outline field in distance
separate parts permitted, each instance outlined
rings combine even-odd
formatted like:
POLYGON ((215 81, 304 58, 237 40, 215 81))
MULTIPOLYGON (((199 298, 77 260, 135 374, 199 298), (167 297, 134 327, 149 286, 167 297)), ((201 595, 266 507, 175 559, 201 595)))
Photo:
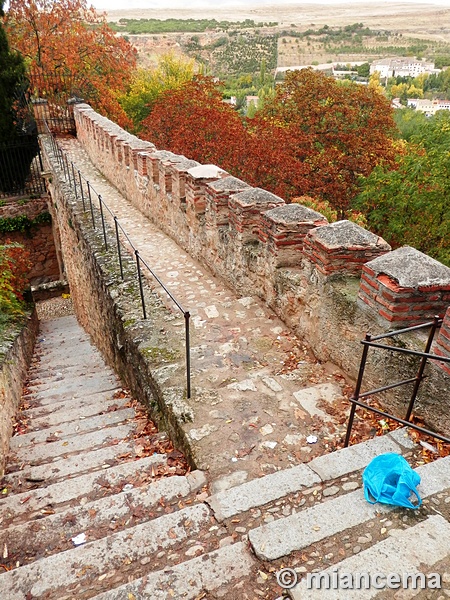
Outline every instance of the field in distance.
POLYGON ((278 21, 280 30, 295 24, 301 31, 312 27, 319 28, 324 25, 335 26, 344 26, 359 22, 373 29, 385 29, 413 37, 423 37, 440 41, 450 42, 450 8, 444 8, 436 5, 398 2, 393 2, 371 2, 354 4, 318 5, 303 3, 284 5, 271 5, 259 7, 242 5, 230 8, 174 9, 128 9, 108 11, 108 21, 117 21, 122 18, 137 19, 166 19, 170 18, 187 19, 211 19, 233 21, 243 21, 247 19, 262 22, 278 21))

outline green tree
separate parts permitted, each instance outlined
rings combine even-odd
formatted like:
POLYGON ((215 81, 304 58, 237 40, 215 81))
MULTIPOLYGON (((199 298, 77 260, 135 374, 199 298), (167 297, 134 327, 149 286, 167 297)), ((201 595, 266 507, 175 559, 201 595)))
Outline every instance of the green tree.
POLYGON ((120 97, 120 102, 123 108, 132 121, 136 134, 141 131, 142 123, 149 115, 158 97, 165 91, 178 89, 185 83, 193 79, 195 72, 195 61, 186 59, 171 52, 161 56, 156 69, 152 70, 140 68, 136 70, 132 78, 128 91, 120 97))
MULTIPOLYGON (((19 53, 10 50, 8 40, 1 20, 0 23, 0 143, 11 141, 17 137, 17 127, 16 129, 17 116, 16 93, 25 76, 25 67, 23 59, 19 53)), ((5 0, 0 0, 0 17, 4 17, 4 13, 3 9, 5 0)))
POLYGON ((355 201, 355 206, 363 211, 367 216, 369 227, 388 241, 395 247, 408 244, 450 266, 450 180, 448 176, 450 169, 450 114, 446 111, 440 111, 432 118, 424 122, 410 138, 410 143, 401 142, 395 170, 389 170, 380 165, 363 181, 363 191, 355 201))
POLYGON ((255 114, 256 114, 257 110, 255 103, 252 99, 247 107, 246 116, 249 120, 250 119, 254 118, 255 114))
POLYGON ((357 72, 359 77, 362 77, 369 78, 370 74, 370 64, 368 63, 364 63, 364 64, 357 66, 357 72))
POLYGON ((400 137, 409 142, 413 136, 416 135, 419 130, 425 126, 427 122, 427 118, 423 112, 415 110, 414 108, 405 108, 394 111, 394 119, 399 130, 400 137))

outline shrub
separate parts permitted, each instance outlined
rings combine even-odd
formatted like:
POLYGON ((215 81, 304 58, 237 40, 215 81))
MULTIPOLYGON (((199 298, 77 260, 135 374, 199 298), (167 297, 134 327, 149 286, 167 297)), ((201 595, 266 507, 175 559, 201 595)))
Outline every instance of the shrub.
POLYGON ((29 252, 20 244, 11 242, 7 240, 4 245, 0 245, 0 313, 10 316, 17 316, 23 314, 25 305, 23 295, 23 293, 28 284, 28 273, 31 266, 31 262, 29 258, 29 252))

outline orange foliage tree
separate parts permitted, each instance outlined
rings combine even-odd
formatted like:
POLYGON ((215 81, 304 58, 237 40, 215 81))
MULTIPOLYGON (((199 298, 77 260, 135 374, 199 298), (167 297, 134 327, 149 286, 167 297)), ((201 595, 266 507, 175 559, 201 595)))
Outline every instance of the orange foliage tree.
POLYGON ((208 77, 198 76, 176 89, 163 92, 156 100, 151 114, 142 123, 141 137, 152 141, 159 148, 166 148, 175 153, 184 155, 188 158, 203 163, 214 163, 237 176, 245 174, 242 170, 246 147, 247 135, 244 125, 237 112, 229 105, 223 102, 219 87, 208 77))
MULTIPOLYGON (((108 27, 104 15, 99 15, 93 7, 88 7, 86 0, 10 0, 5 23, 11 47, 19 52, 26 58, 33 82, 42 94, 42 81, 51 76, 54 82, 56 77, 65 87, 67 94, 78 93, 97 110, 124 126, 128 126, 129 122, 117 99, 118 93, 125 91, 136 64, 136 50, 122 37, 118 36, 108 27)), ((46 91, 51 95, 53 82, 46 91)))
POLYGON ((375 91, 355 84, 344 84, 311 69, 287 73, 285 82, 277 87, 275 97, 268 100, 254 118, 242 121, 234 109, 223 102, 219 87, 209 78, 199 78, 186 84, 179 90, 162 95, 156 102, 153 111, 144 122, 145 137, 157 145, 201 162, 212 162, 249 183, 266 189, 290 201, 297 196, 310 196, 329 205, 342 218, 349 214, 352 200, 359 191, 358 177, 368 175, 377 164, 393 164, 395 152, 392 140, 395 128, 391 109, 387 100, 375 91))
POLYGON ((305 69, 298 71, 288 72, 284 83, 276 88, 276 96, 266 101, 262 110, 256 114, 249 126, 255 138, 272 144, 276 151, 268 154, 267 171, 277 174, 280 155, 292 171, 288 179, 279 180, 275 191, 282 196, 306 195, 326 201, 338 212, 338 216, 342 218, 350 208, 351 201, 359 191, 358 181, 361 174, 366 176, 381 162, 393 164, 395 156, 393 137, 396 129, 391 108, 388 101, 376 91, 361 85, 339 81, 311 69, 305 69))

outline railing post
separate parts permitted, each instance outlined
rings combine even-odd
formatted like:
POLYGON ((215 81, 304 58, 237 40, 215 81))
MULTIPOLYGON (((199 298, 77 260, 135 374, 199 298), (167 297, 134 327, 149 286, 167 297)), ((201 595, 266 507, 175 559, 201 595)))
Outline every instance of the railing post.
POLYGON ((189 311, 184 312, 185 324, 185 333, 186 367, 187 391, 187 399, 191 399, 191 388, 190 365, 190 315, 189 311))
POLYGON ((85 200, 83 187, 82 182, 82 178, 80 170, 78 170, 79 182, 81 193, 82 202, 83 208, 83 212, 86 212, 85 200))
POLYGON ((135 254, 137 266, 138 279, 139 283, 140 293, 143 312, 143 319, 147 319, 146 311, 144 294, 143 287, 141 271, 140 266, 140 262, 139 251, 135 249, 135 254))
MULTIPOLYGON (((362 356, 359 371, 358 377, 354 393, 352 396, 351 400, 353 399, 358 400, 362 384, 362 381, 369 348, 369 344, 364 344, 362 356)), ((355 414, 356 410, 356 404, 352 402, 352 405, 348 423, 344 447, 347 447, 350 441, 351 433, 355 414)), ((370 343, 372 335, 366 334, 365 340, 370 343)))
POLYGON ((90 183, 91 182, 87 181, 87 185, 88 193, 90 208, 91 215, 93 227, 95 229, 96 227, 94 213, 93 209, 91 193, 91 188, 90 183))
POLYGON ((102 226, 104 242, 105 244, 105 249, 108 250, 108 245, 106 233, 104 217, 103 210, 103 204, 101 195, 98 195, 99 204, 101 217, 102 226))
POLYGON ((121 278, 123 280, 124 278, 122 261, 120 245, 119 231, 118 226, 118 221, 116 216, 114 216, 115 229, 116 235, 117 246, 119 262, 121 278))
POLYGON ((67 177, 69 184, 70 186, 71 184, 70 171, 68 161, 67 154, 64 154, 65 170, 66 168, 67 177))
POLYGON ((75 174, 74 164, 71 160, 72 176, 72 178, 74 187, 75 195, 76 199, 78 199, 78 194, 76 181, 75 174))
POLYGON ((64 163, 62 150, 57 143, 55 139, 55 141, 58 149, 58 159, 60 166, 63 170, 64 172, 64 163))
POLYGON ((38 147, 38 157, 41 173, 44 169, 42 159, 40 147, 38 147))
MULTIPOLYGON (((420 385, 423 379, 423 375, 426 365, 427 361, 427 357, 425 355, 421 360, 417 374, 414 386, 411 397, 406 414, 405 419, 407 421, 409 421, 414 407, 414 405, 420 385)), ((440 318, 439 316, 434 316, 433 322, 424 352, 429 353, 440 318)))

